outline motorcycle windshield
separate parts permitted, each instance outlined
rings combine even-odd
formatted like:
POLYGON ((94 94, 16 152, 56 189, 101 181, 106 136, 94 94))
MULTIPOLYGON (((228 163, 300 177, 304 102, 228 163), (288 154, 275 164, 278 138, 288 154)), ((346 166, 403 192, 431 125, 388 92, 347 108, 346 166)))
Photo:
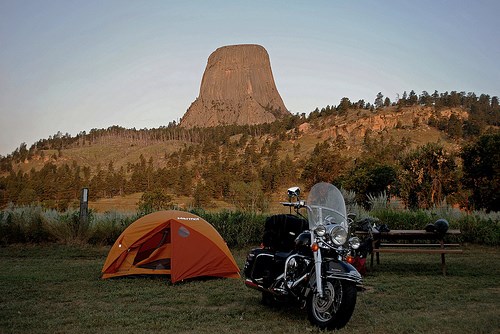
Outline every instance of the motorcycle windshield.
POLYGON ((314 230, 319 224, 326 225, 336 223, 341 225, 347 228, 346 209, 344 198, 338 188, 329 183, 321 182, 312 187, 307 200, 308 213, 309 229, 314 230))

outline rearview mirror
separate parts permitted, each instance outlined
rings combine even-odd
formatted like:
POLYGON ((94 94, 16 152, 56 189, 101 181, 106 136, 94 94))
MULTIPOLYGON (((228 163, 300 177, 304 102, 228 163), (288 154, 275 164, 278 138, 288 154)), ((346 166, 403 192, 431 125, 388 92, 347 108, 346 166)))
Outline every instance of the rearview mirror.
POLYGON ((292 187, 288 189, 288 197, 290 198, 295 197, 299 198, 300 194, 300 188, 298 187, 292 187))

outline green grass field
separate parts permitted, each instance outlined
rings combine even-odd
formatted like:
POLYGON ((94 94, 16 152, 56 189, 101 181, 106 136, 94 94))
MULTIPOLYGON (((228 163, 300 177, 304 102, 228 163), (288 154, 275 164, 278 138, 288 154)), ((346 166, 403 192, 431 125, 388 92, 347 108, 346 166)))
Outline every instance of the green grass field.
MULTIPOLYGON (((242 279, 205 279, 171 285, 165 277, 147 277, 100 280, 100 271, 110 248, 51 245, 15 245, 0 248, 0 333, 241 333, 314 333, 319 331, 308 323, 305 310, 287 306, 271 309, 260 304, 260 293, 245 287, 242 279)), ((496 247, 467 246, 464 253, 447 255, 448 274, 445 278, 441 273, 439 255, 381 254, 381 264, 375 267, 365 278, 366 291, 359 293, 356 309, 350 323, 339 333, 500 333, 500 253, 496 247)), ((232 251, 238 263, 242 268, 247 249, 232 251)))

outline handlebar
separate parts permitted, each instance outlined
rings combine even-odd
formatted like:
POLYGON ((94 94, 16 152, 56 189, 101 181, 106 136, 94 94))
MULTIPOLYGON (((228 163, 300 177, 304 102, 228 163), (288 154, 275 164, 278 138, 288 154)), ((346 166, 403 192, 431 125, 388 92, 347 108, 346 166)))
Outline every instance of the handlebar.
POLYGON ((295 202, 280 202, 283 206, 292 207, 299 209, 305 207, 306 207, 305 201, 299 201, 295 202))

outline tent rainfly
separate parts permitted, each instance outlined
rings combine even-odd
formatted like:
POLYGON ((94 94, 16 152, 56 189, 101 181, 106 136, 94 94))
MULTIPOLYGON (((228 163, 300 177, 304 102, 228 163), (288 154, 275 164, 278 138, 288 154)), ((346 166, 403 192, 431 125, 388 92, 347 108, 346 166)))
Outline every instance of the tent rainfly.
POLYGON ((240 278, 239 269, 231 253, 223 239, 213 226, 199 216, 183 211, 170 210, 151 213, 137 220, 125 229, 111 248, 102 270, 102 279, 127 275, 150 274, 163 274, 170 275, 172 284, 189 278, 206 276, 240 278))

